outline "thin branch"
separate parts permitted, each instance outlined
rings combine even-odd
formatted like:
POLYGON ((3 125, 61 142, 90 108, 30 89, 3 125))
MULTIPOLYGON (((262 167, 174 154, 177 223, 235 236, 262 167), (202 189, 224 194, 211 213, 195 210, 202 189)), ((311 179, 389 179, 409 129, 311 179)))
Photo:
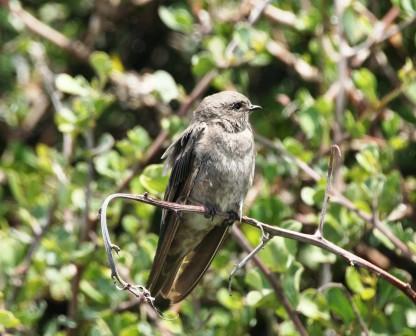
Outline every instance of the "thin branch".
MULTIPOLYGON (((300 25, 300 23, 296 15, 292 12, 283 10, 273 5, 270 4, 265 8, 264 13, 265 17, 274 22, 291 28, 294 29, 298 29, 300 25)), ((258 2, 257 0, 253 0, 255 1, 250 1, 254 4, 258 2)))
MULTIPOLYGON (((89 233, 92 229, 92 223, 89 219, 89 215, 91 204, 91 184, 93 180, 93 163, 91 155, 94 145, 94 141, 93 128, 88 128, 85 134, 86 148, 88 155, 87 163, 88 167, 87 175, 87 179, 84 192, 85 196, 85 206, 83 216, 83 223, 79 229, 79 245, 89 240, 89 233)), ((77 318, 79 299, 79 293, 82 277, 86 266, 82 264, 76 264, 76 273, 71 282, 71 287, 72 297, 68 304, 68 315, 69 319, 77 323, 77 318)), ((67 333, 69 336, 78 334, 78 324, 73 328, 68 328, 67 333)))
MULTIPOLYGON (((372 215, 365 212, 360 209, 350 200, 341 193, 335 190, 332 190, 331 195, 332 201, 342 205, 349 210, 355 213, 363 220, 378 229, 381 233, 387 237, 400 252, 404 256, 412 261, 416 262, 416 257, 409 247, 398 238, 394 234, 384 223, 379 220, 374 221, 372 215)), ((308 176, 317 182, 323 177, 305 162, 289 153, 279 141, 275 142, 272 141, 259 135, 254 135, 257 142, 262 144, 277 152, 292 162, 308 176)))
POLYGON ((28 12, 23 9, 19 4, 13 1, 5 3, 8 10, 21 20, 28 29, 32 32, 48 40, 77 58, 85 62, 88 62, 89 57, 92 51, 80 41, 73 41, 71 40, 61 33, 47 25, 42 22, 28 12))
POLYGON ((305 162, 293 155, 287 151, 282 143, 278 139, 274 142, 258 134, 255 134, 255 138, 256 142, 276 151, 286 159, 291 162, 292 162, 302 171, 314 181, 317 182, 323 177, 305 162))
MULTIPOLYGON (((251 9, 249 15, 247 22, 248 26, 253 26, 257 21, 271 0, 262 0, 264 1, 259 1, 254 4, 251 9)), ((231 58, 229 57, 236 52, 238 44, 236 38, 233 38, 231 42, 228 45, 225 52, 225 55, 230 56, 227 58, 231 58)))
POLYGON ((352 58, 351 63, 354 67, 359 67, 369 57, 371 53, 371 49, 387 40, 393 36, 399 33, 408 27, 413 25, 416 20, 416 15, 414 15, 408 19, 402 22, 397 25, 391 25, 393 20, 394 20, 395 16, 390 14, 399 14, 393 6, 391 13, 389 12, 386 16, 386 20, 377 21, 372 23, 374 27, 374 33, 368 37, 368 39, 361 44, 351 49, 348 53, 347 57, 352 58))
POLYGON ((332 201, 339 204, 343 206, 349 210, 357 214, 360 218, 369 223, 375 228, 377 229, 392 242, 392 243, 400 252, 404 256, 410 260, 416 263, 416 257, 409 247, 398 238, 394 234, 386 225, 377 218, 374 218, 373 215, 366 213, 359 209, 347 198, 343 195, 339 193, 334 193, 332 196, 332 201))
MULTIPOLYGON (((297 312, 293 308, 285 295, 279 278, 272 273, 257 256, 254 255, 252 259, 254 264, 256 265, 265 276, 269 282, 274 292, 284 307, 289 317, 292 321, 299 334, 303 336, 308 334, 297 312)), ((251 253, 252 249, 247 240, 244 236, 241 231, 237 226, 233 226, 231 233, 238 243, 246 252, 251 253)))
POLYGON ((343 116, 345 107, 346 89, 345 84, 347 77, 347 73, 348 69, 347 65, 346 52, 349 47, 345 38, 343 25, 342 21, 342 17, 346 3, 345 1, 341 0, 335 0, 335 8, 337 20, 337 35, 339 47, 339 57, 337 66, 338 68, 338 82, 339 87, 336 99, 335 117, 334 130, 334 142, 339 143, 343 135, 342 134, 343 116))
MULTIPOLYGON (((409 283, 403 281, 377 266, 362 258, 342 248, 322 237, 311 234, 307 234, 277 227, 267 224, 247 216, 243 216, 241 222, 258 228, 262 227, 264 231, 268 233, 272 236, 279 236, 303 242, 319 247, 343 258, 352 266, 361 266, 378 275, 386 280, 401 291, 416 304, 416 293, 409 283)), ((163 201, 152 197, 146 194, 142 195, 135 195, 118 193, 110 195, 105 199, 101 208, 101 227, 104 240, 104 244, 110 267, 112 277, 122 285, 121 290, 128 290, 137 296, 152 304, 153 302, 149 292, 144 286, 136 286, 126 283, 120 276, 117 270, 112 254, 113 249, 119 252, 119 248, 112 244, 110 239, 106 221, 106 210, 110 201, 116 198, 121 198, 128 199, 148 204, 176 212, 184 212, 202 214, 208 213, 208 209, 202 206, 181 204, 163 201)), ((229 213, 219 213, 216 215, 225 218, 229 218, 229 213)))
POLYGON ((322 209, 320 216, 319 224, 315 234, 316 235, 323 237, 323 229, 325 217, 327 211, 327 207, 330 197, 331 188, 332 184, 332 179, 334 170, 336 170, 337 160, 341 157, 341 153, 340 148, 336 145, 331 145, 331 153, 328 171, 327 178, 327 183, 324 198, 322 209))
POLYGON ((322 78, 320 74, 318 69, 308 63, 298 56, 292 53, 281 43, 274 40, 272 40, 267 43, 266 48, 269 53, 274 56, 287 65, 293 68, 298 75, 305 81, 317 82, 321 82, 322 78))
POLYGON ((259 227, 262 233, 262 235, 261 239, 259 243, 254 249, 250 249, 249 253, 234 267, 229 276, 228 285, 228 289, 230 293, 231 291, 232 279, 235 275, 237 271, 245 267, 249 260, 256 256, 256 255, 267 243, 271 238, 269 234, 265 233, 262 229, 262 227, 259 227))
MULTIPOLYGON (((138 298, 140 302, 146 302, 156 311, 158 310, 154 305, 154 299, 151 295, 149 290, 147 290, 145 286, 139 285, 132 285, 122 279, 117 270, 112 254, 113 250, 117 253, 121 250, 117 245, 112 244, 109 234, 107 226, 106 216, 107 208, 109 204, 113 199, 118 198, 124 198, 134 200, 138 200, 135 196, 128 194, 117 193, 109 196, 105 199, 99 211, 100 221, 104 244, 109 264, 111 271, 111 276, 119 290, 126 290, 130 292, 138 298)), ((147 199, 147 194, 139 196, 143 199, 147 199)))

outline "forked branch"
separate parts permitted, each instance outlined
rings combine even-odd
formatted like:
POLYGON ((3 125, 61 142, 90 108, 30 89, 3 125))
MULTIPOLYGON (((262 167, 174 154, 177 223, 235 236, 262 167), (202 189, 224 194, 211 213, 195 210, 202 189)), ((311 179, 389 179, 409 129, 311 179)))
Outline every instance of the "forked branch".
MULTIPOLYGON (((379 267, 349 251, 342 248, 331 242, 319 235, 302 233, 273 226, 243 215, 241 222, 257 228, 261 227, 266 232, 272 236, 279 236, 307 243, 319 247, 343 258, 351 265, 361 266, 382 277, 405 294, 416 304, 416 292, 409 283, 401 280, 379 267)), ((180 204, 165 201, 154 198, 147 194, 137 195, 119 193, 108 196, 103 203, 101 210, 101 227, 104 239, 104 242, 113 278, 118 281, 122 289, 128 290, 149 302, 149 294, 143 286, 135 287, 124 281, 117 272, 116 266, 113 258, 112 251, 117 248, 111 242, 107 228, 106 217, 106 210, 110 201, 116 198, 120 198, 132 200, 148 204, 173 211, 177 213, 184 212, 202 214, 208 213, 208 211, 204 206, 180 204)), ((216 215, 225 218, 229 217, 229 213, 219 213, 216 215)))

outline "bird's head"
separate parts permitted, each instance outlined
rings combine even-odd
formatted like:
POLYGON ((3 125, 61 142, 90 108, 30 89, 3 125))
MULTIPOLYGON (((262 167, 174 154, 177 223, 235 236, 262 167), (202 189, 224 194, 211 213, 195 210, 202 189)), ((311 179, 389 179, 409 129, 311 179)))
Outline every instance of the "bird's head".
POLYGON ((251 104, 250 100, 240 93, 233 91, 223 91, 204 98, 194 113, 194 120, 198 121, 223 120, 239 123, 248 123, 249 116, 250 112, 261 108, 260 106, 251 104))

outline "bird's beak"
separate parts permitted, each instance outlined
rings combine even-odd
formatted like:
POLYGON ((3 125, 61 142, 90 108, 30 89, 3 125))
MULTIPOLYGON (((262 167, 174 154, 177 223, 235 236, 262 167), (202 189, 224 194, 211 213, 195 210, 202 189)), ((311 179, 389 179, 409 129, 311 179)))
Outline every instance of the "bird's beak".
POLYGON ((262 107, 258 105, 255 105, 251 104, 249 108, 250 112, 253 112, 251 111, 262 109, 262 107))

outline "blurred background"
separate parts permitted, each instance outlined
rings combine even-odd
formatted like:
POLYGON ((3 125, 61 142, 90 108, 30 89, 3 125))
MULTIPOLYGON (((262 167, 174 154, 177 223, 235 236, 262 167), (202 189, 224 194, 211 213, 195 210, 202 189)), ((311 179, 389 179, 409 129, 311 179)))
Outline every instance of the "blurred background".
MULTIPOLYGON (((98 210, 105 197, 114 192, 144 193, 162 197, 168 178, 162 174, 161 154, 174 137, 188 124, 193 109, 203 96, 225 89, 243 92, 264 110, 251 116, 257 144, 256 178, 246 200, 245 214, 274 225, 311 234, 316 229, 323 200, 331 144, 338 143, 343 154, 335 172, 334 187, 341 197, 334 197, 329 206, 324 229, 326 238, 370 261, 415 286, 416 264, 416 107, 416 2, 412 0, 302 0, 184 1, 120 0, 22 1, 0 0, 0 335, 416 335, 416 307, 402 292, 368 271, 348 265, 345 261, 313 246, 279 238, 273 239, 259 255, 258 265, 250 263, 233 278, 230 297, 227 280, 235 264, 245 256, 244 242, 254 247, 261 237, 257 229, 242 224, 227 240, 203 280, 185 301, 172 307, 163 320, 148 306, 139 304, 133 295, 116 289, 111 279, 98 224, 98 210)), ((140 203, 114 201, 107 212, 112 240, 122 248, 117 260, 121 275, 133 283, 146 284, 157 241, 160 210, 140 203)))

